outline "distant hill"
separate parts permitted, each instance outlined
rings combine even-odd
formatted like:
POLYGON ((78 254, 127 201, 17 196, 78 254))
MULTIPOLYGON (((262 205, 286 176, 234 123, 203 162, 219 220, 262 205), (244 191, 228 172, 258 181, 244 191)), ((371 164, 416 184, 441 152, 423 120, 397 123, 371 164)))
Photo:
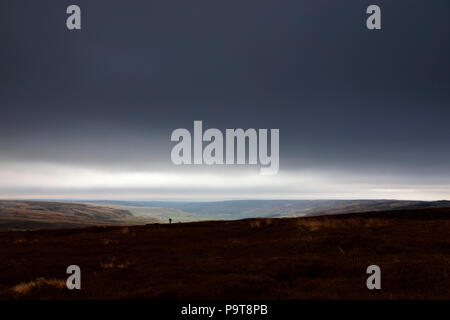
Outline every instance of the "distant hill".
MULTIPOLYGON (((32 229, 49 228, 78 227, 100 225, 137 224, 141 222, 140 220, 135 218, 128 210, 117 209, 104 206, 97 206, 75 203, 51 202, 27 201, 0 201, 0 230, 13 230, 32 229)), ((156 221, 151 219, 145 219, 146 223, 156 221)))
POLYGON ((450 208, 450 201, 411 201, 389 200, 233 200, 229 201, 201 202, 139 201, 102 201, 92 202, 93 204, 102 205, 111 205, 116 208, 127 209, 134 214, 138 216, 152 217, 165 220, 170 217, 182 222, 204 220, 228 220, 259 217, 292 217, 326 215, 372 211, 403 210, 433 208, 450 208))

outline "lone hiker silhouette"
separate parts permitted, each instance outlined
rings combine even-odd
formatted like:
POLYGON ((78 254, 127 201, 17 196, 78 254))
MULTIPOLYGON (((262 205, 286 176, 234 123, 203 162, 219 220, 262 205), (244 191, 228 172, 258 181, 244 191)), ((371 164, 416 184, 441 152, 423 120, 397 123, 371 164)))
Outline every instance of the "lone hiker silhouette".
POLYGON ((169 218, 169 224, 173 223, 172 222, 172 220, 173 219, 169 218))

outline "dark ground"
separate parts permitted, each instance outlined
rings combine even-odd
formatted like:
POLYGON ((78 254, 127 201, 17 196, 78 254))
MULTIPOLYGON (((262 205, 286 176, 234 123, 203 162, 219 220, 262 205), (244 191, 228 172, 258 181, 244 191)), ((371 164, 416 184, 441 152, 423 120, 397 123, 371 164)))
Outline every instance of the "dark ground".
POLYGON ((125 227, 91 227, 87 228, 0 233, 0 299, 250 299, 450 299, 450 209, 423 209, 408 211, 383 212, 306 218, 278 219, 255 219, 221 222, 206 222, 125 227), (66 267, 73 264, 80 265, 82 272, 82 290, 65 289, 66 267), (366 267, 373 264, 381 266, 381 290, 370 291, 366 287, 366 267))

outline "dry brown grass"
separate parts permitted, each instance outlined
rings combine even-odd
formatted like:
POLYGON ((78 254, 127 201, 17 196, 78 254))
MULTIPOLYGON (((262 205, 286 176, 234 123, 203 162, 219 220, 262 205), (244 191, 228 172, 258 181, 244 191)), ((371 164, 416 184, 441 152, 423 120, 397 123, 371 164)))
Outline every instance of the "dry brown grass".
POLYGON ((252 220, 252 222, 251 220, 249 224, 251 229, 256 228, 262 227, 261 226, 261 222, 258 220, 252 220))
POLYGON ((390 223, 390 221, 379 219, 373 219, 369 218, 340 220, 329 217, 320 217, 315 220, 311 219, 298 219, 293 222, 299 227, 306 229, 309 231, 314 231, 330 229, 349 228, 372 228, 388 226, 390 223))
POLYGON ((259 228, 264 226, 268 226, 272 225, 272 220, 274 219, 268 218, 256 218, 258 219, 253 219, 249 221, 249 224, 250 228, 259 228))
POLYGON ((109 239, 105 238, 106 239, 102 239, 102 244, 107 245, 111 244, 115 244, 119 242, 116 240, 109 239))
POLYGON ((51 287, 61 289, 66 287, 66 282, 65 280, 55 279, 48 279, 41 277, 33 281, 20 283, 16 285, 12 288, 12 291, 19 294, 26 294, 30 292, 32 290, 37 288, 38 289, 44 287, 51 287))
POLYGON ((105 269, 111 269, 115 268, 119 269, 123 269, 130 265, 131 264, 127 261, 123 262, 118 262, 116 257, 111 257, 113 258, 108 258, 107 260, 100 263, 100 266, 105 269))

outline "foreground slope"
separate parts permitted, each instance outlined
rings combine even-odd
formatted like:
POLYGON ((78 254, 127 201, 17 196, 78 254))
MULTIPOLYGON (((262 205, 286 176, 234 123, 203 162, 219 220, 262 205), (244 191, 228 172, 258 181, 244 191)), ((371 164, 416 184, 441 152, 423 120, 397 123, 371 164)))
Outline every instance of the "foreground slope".
POLYGON ((407 299, 450 299, 450 209, 443 208, 299 218, 271 219, 250 219, 237 221, 205 222, 138 226, 134 227, 92 227, 80 229, 46 230, 27 232, 0 232, 0 298, 7 299, 71 298, 92 299, 109 299, 128 298, 161 299, 199 298, 212 299, 407 299), (65 288, 66 267, 73 264, 80 265, 82 272, 82 289, 70 291, 65 288), (382 274, 381 290, 370 291, 366 287, 366 267, 373 264, 380 265, 382 274))

